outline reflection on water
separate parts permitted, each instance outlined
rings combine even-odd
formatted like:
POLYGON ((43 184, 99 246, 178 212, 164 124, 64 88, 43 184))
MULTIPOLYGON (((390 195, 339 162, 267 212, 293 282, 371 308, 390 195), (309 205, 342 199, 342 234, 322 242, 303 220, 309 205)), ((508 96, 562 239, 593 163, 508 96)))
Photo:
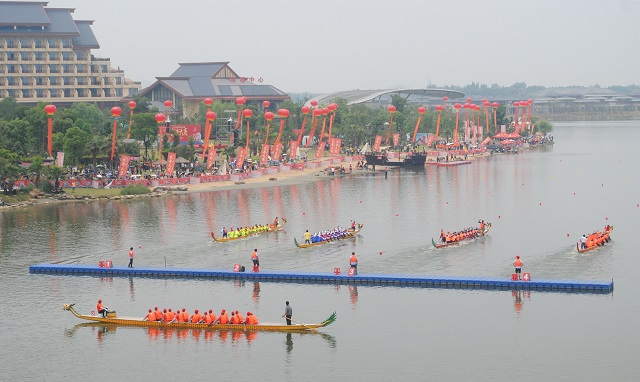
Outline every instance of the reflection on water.
POLYGON ((514 308, 515 311, 518 316, 520 316, 523 308, 523 302, 524 304, 523 298, 530 302, 530 297, 531 291, 513 290, 512 293, 514 308))

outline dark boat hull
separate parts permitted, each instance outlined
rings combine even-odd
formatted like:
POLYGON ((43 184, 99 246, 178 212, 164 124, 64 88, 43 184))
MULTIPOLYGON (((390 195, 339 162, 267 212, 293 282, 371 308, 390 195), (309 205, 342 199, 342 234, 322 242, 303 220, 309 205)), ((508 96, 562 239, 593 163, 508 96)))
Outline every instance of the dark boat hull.
POLYGON ((398 167, 399 166, 420 166, 425 164, 426 160, 426 153, 419 153, 408 155, 404 158, 396 160, 391 160, 384 154, 372 154, 365 154, 365 158, 368 165, 387 166, 391 167, 392 166, 398 167))

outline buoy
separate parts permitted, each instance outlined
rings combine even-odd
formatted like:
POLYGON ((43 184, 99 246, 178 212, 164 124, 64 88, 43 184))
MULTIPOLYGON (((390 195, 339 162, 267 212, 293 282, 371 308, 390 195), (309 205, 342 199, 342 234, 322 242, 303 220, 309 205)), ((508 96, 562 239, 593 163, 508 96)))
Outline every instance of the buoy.
POLYGON ((396 214, 396 217, 400 215, 396 214))
POLYGON ((360 200, 360 203, 362 203, 362 200, 360 200))
POLYGON ((576 194, 574 191, 573 195, 575 196, 576 194))
POLYGON ((445 203, 448 204, 448 201, 445 203))
POLYGON ((498 218, 501 218, 501 215, 498 215, 498 218))
POLYGON ((605 220, 608 220, 608 217, 606 217, 605 220))
POLYGON ((382 255, 382 251, 380 251, 379 254, 382 255))
POLYGON ((139 244, 138 248, 142 248, 141 244, 140 246, 139 244))
POLYGON ((542 204, 540 201, 539 205, 541 206, 542 204))
POLYGON ((568 232, 566 235, 568 238, 570 236, 568 232))

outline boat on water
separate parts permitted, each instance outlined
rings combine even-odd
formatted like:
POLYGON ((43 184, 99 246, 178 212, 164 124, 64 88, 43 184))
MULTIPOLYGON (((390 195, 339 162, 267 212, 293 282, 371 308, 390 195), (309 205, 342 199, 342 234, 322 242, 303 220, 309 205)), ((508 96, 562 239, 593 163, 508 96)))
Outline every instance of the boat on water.
POLYGON ((387 153, 373 152, 369 153, 365 153, 365 158, 368 165, 401 167, 402 166, 420 166, 425 164, 427 157, 426 153, 420 152, 414 152, 400 155, 399 158, 389 158, 387 153))
POLYGON ((335 321, 338 315, 334 312, 325 320, 318 324, 310 324, 298 323, 290 325, 275 323, 260 323, 255 325, 237 324, 214 324, 183 322, 173 322, 169 323, 160 321, 148 321, 138 317, 118 317, 114 312, 110 312, 107 317, 79 314, 74 308, 74 304, 64 304, 63 309, 70 312, 77 317, 81 319, 93 322, 126 326, 170 328, 204 329, 211 330, 255 331, 297 332, 317 331, 315 330, 329 325, 335 321))
POLYGON ((588 236, 594 236, 593 240, 588 240, 586 248, 581 248, 580 242, 576 242, 576 248, 579 253, 585 253, 603 246, 611 240, 610 236, 613 230, 613 226, 608 226, 601 232, 599 231, 595 233, 588 236))
POLYGON ((302 244, 298 243, 296 238, 294 238, 295 245, 299 248, 305 248, 317 246, 335 242, 342 240, 354 238, 361 230, 363 226, 363 223, 359 223, 356 229, 351 228, 347 230, 347 235, 339 239, 329 240, 323 240, 318 242, 307 244, 302 244))
POLYGON ((487 234, 490 230, 492 225, 491 223, 487 223, 485 228, 483 231, 479 230, 476 236, 452 242, 442 243, 436 244, 434 239, 432 237, 432 243, 435 248, 443 248, 451 246, 460 244, 461 242, 470 241, 483 236, 487 234))
POLYGON ((215 242, 225 242, 243 239, 259 236, 270 232, 277 231, 283 228, 287 221, 284 217, 281 224, 276 225, 270 224, 268 230, 252 234, 246 236, 230 237, 222 238, 224 237, 216 237, 214 232, 211 232, 211 236, 215 242))

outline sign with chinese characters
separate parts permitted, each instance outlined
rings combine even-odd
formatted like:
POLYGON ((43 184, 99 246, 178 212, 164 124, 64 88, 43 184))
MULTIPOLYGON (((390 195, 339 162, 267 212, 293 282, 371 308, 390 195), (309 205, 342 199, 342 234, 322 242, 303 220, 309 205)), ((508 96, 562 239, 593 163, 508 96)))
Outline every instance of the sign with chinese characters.
POLYGON ((173 132, 175 132, 179 135, 180 139, 180 144, 188 144, 189 138, 193 137, 194 143, 199 144, 203 144, 201 126, 200 124, 178 125, 170 125, 169 142, 173 142, 173 132))
POLYGON ((129 156, 124 155, 120 157, 120 162, 118 172, 118 177, 121 178, 125 178, 127 174, 128 169, 131 157, 129 156))
POLYGON ((238 153, 236 157, 236 159, 235 168, 241 170, 243 167, 246 155, 245 148, 244 149, 243 147, 238 149, 238 153))
POLYGON ((175 168, 176 158, 176 153, 174 152, 169 152, 167 156, 166 173, 169 174, 173 174, 175 168))
POLYGON ((279 161, 282 153, 282 148, 283 148, 281 143, 277 143, 272 146, 271 151, 272 160, 277 161, 279 161))
POLYGON ((393 134, 393 146, 396 147, 398 146, 399 140, 399 134, 395 133, 397 134, 393 134))
POLYGON ((378 135, 377 134, 374 141, 373 150, 375 152, 379 152, 380 150, 381 143, 382 139, 382 136, 378 135))
POLYGON ((319 142, 316 150, 316 154, 315 158, 318 159, 322 157, 326 144, 325 142, 319 142))
POLYGON ((207 156, 207 169, 210 169, 213 165, 215 161, 216 153, 216 151, 215 146, 212 146, 212 147, 208 149, 207 156))
POLYGON ((329 154, 332 155, 339 155, 340 153, 341 143, 342 139, 340 138, 331 138, 329 143, 330 145, 329 150, 329 154))
POLYGON ((268 144, 262 144, 262 146, 260 154, 260 164, 267 164, 268 160, 270 145, 268 144))
POLYGON ((298 145, 298 141, 296 140, 291 140, 289 146, 289 157, 291 158, 295 158, 297 155, 298 145))

